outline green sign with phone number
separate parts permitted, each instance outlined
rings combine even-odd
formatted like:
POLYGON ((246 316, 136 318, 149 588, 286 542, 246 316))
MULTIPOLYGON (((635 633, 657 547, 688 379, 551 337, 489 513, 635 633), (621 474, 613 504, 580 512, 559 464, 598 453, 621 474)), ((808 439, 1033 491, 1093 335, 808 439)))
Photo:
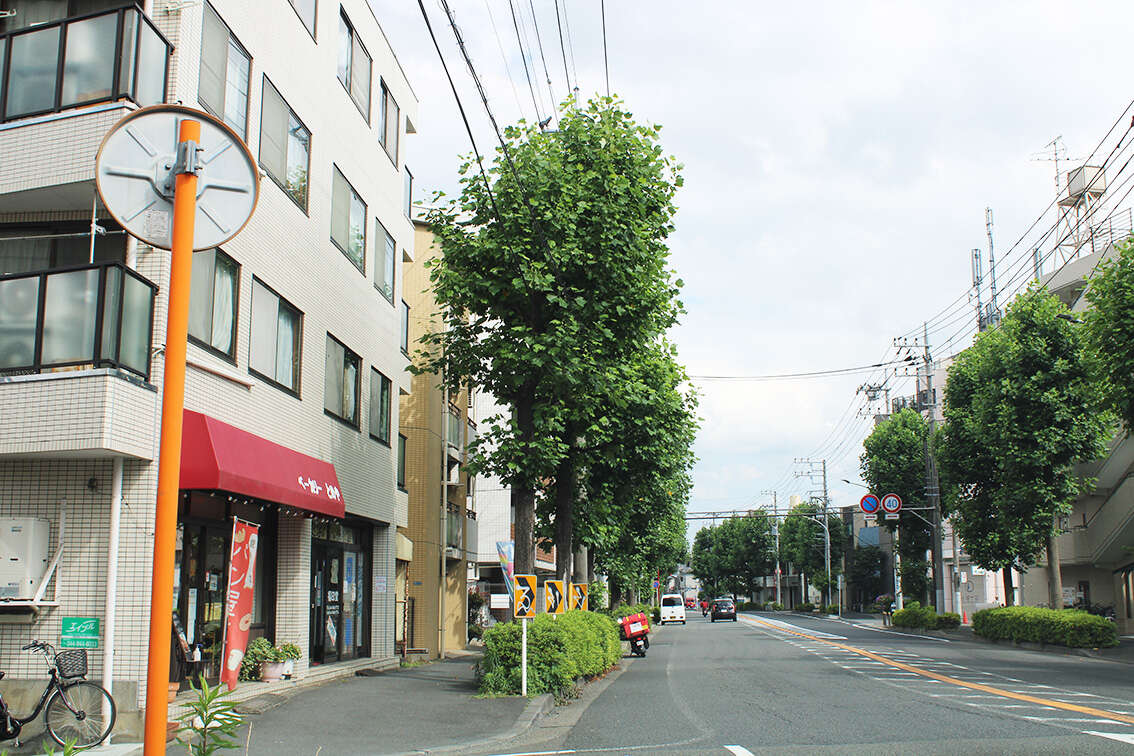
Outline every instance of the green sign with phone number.
POLYGON ((100 625, 100 619, 88 617, 63 617, 61 630, 60 647, 65 648, 76 648, 95 649, 99 647, 100 625))

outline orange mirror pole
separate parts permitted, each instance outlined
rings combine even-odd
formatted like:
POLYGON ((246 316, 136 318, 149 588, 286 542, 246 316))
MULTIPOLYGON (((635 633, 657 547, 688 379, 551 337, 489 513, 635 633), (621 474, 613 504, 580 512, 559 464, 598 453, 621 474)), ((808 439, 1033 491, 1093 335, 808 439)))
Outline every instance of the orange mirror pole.
POLYGON ((171 265, 163 382, 157 499, 153 551, 152 591, 145 709, 144 756, 159 756, 165 753, 167 731, 168 691, 172 637, 173 585, 183 417, 190 285, 192 270, 197 183, 196 152, 200 139, 200 122, 182 119, 179 129, 172 228, 171 265))

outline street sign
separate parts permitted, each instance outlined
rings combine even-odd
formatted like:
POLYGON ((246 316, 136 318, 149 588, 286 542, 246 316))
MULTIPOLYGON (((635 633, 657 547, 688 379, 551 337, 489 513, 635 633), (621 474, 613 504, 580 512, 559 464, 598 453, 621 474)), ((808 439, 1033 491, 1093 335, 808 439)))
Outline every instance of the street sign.
POLYGON ((867 525, 873 525, 877 523, 877 514, 869 514, 864 516, 864 520, 867 525))
POLYGON ((868 515, 872 515, 878 512, 880 504, 878 497, 873 494, 865 494, 860 500, 860 507, 863 512, 868 515))
POLYGON ((535 575, 517 575, 513 576, 515 581, 514 604, 514 617, 519 618, 532 618, 536 615, 537 579, 535 575))
POLYGON ((587 583, 570 583, 570 608, 580 610, 587 611, 589 607, 588 591, 589 587, 587 583))
POLYGON ((884 495, 881 499, 880 504, 882 509, 887 515, 892 514, 896 514, 900 512, 902 505, 902 499, 896 494, 891 493, 884 495))
POLYGON ((564 612, 566 607, 566 598, 564 590, 564 581, 558 580, 548 580, 544 582, 545 592, 545 612, 549 614, 560 614, 564 612))
POLYGON ((99 647, 100 625, 100 619, 87 617, 62 617, 62 623, 60 641, 60 648, 74 648, 95 649, 99 647))

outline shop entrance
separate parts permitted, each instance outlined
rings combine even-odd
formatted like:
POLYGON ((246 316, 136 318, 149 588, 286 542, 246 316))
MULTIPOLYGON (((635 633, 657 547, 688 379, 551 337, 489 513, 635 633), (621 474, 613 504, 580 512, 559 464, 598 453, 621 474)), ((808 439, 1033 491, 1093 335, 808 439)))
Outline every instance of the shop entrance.
POLYGON ((360 528, 338 523, 318 523, 313 526, 310 637, 311 664, 329 663, 369 655, 369 567, 367 558, 369 535, 360 528))

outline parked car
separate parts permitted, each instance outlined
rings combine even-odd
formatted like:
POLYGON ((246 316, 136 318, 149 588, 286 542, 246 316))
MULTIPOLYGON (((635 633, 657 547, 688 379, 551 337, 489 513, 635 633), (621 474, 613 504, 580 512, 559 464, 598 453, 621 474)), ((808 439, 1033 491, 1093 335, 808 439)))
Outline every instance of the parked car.
POLYGON ((713 600, 710 612, 711 621, 715 622, 718 619, 730 619, 735 622, 737 620, 735 604, 732 599, 724 598, 713 600))
POLYGON ((677 622, 686 623, 684 600, 680 594, 665 594, 662 598, 660 621, 662 625, 669 622, 677 622))

